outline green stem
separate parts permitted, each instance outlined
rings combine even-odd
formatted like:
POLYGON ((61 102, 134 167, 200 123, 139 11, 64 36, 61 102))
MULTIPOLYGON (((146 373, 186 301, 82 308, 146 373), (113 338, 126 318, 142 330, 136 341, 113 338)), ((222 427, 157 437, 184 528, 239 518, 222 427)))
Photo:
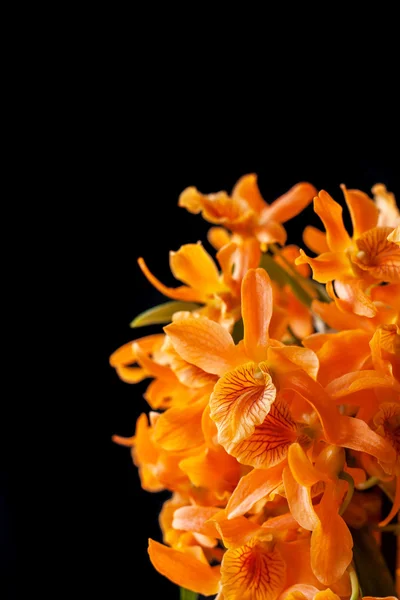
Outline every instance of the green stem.
POLYGON ((196 600, 198 599, 198 595, 197 593, 186 589, 181 587, 180 590, 180 600, 196 600))
POLYGON ((376 485, 381 481, 378 477, 372 476, 364 482, 360 483, 355 486, 357 490, 363 491, 364 490, 370 489, 372 487, 376 485))
POLYGON ((348 484, 348 488, 345 499, 344 500, 339 511, 339 515, 343 515, 351 501, 354 491, 354 480, 347 472, 343 471, 339 474, 339 479, 345 480, 348 484))
POLYGON ((359 600, 360 596, 360 592, 358 579, 357 574, 355 570, 353 565, 352 564, 347 568, 349 575, 351 584, 351 588, 352 592, 351 595, 350 600, 359 600))
POLYGON ((392 525, 388 525, 384 527, 375 526, 373 529, 380 532, 392 532, 396 534, 396 535, 400 535, 400 524, 394 524, 392 525))

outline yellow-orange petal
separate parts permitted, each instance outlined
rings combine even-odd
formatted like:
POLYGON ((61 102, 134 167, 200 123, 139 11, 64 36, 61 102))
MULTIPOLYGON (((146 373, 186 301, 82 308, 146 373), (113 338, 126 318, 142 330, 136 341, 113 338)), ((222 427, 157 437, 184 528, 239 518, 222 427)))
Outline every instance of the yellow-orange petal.
POLYGON ((305 584, 296 584, 288 588, 279 596, 278 600, 314 600, 315 595, 319 590, 313 586, 305 584))
POLYGON ((143 273, 150 283, 162 294, 167 297, 172 299, 193 302, 202 302, 204 298, 203 293, 185 286, 180 286, 176 288, 171 288, 166 286, 155 277, 148 268, 143 258, 138 258, 138 264, 143 273))
POLYGON ((253 210, 257 213, 259 213, 268 206, 267 204, 261 195, 257 182, 257 175, 253 173, 242 176, 236 183, 232 191, 232 198, 239 198, 244 199, 253 210))
POLYGON ((387 238, 392 230, 388 227, 376 227, 367 231, 356 240, 358 251, 352 258, 353 262, 359 267, 380 281, 400 283, 400 246, 387 238))
POLYGON ((215 226, 210 228, 207 234, 207 238, 209 242, 216 250, 220 250, 220 249, 231 241, 231 236, 227 230, 222 227, 215 226))
POLYGON ((344 226, 342 216, 342 208, 326 191, 321 190, 316 198, 314 198, 314 210, 321 219, 325 227, 327 238, 327 242, 328 246, 332 252, 343 252, 351 246, 351 240, 344 226))
POLYGON ((396 244, 400 244, 400 225, 399 225, 388 235, 387 240, 391 242, 396 244))
POLYGON ((360 190, 352 189, 347 189, 345 185, 341 185, 345 200, 350 213, 353 227, 353 238, 356 239, 362 234, 370 229, 376 227, 378 221, 379 211, 376 205, 369 196, 360 190))
POLYGON ((188 362, 197 366, 208 373, 222 375, 231 368, 234 364, 232 360, 235 352, 235 348, 233 340, 227 330, 217 323, 205 317, 196 317, 191 315, 178 318, 172 323, 164 328, 165 333, 167 334, 173 346, 180 356, 188 362))
POLYGON ((286 572, 286 565, 277 548, 271 549, 269 545, 261 542, 255 541, 234 549, 229 549, 225 552, 221 567, 221 583, 225 600, 266 600, 275 600, 284 587, 286 572))
POLYGON ((163 545, 153 540, 149 539, 149 545, 148 550, 151 562, 157 571, 169 579, 174 583, 182 587, 207 596, 218 593, 220 576, 219 570, 211 567, 187 553, 178 551, 163 545))
POLYGON ((301 370, 314 380, 317 378, 319 363, 316 353, 312 349, 295 346, 283 346, 269 347, 268 352, 268 362, 279 380, 284 380, 286 373, 301 370))
POLYGON ((172 273, 177 280, 181 281, 204 296, 211 295, 223 290, 219 277, 219 273, 215 263, 211 257, 204 248, 200 242, 196 244, 186 244, 180 247, 177 252, 170 251, 170 267, 172 273))
POLYGON ((272 405, 268 414, 265 418, 262 424, 256 426, 252 434, 248 437, 238 442, 228 440, 223 444, 228 453, 236 457, 240 463, 258 468, 267 469, 276 465, 281 462, 286 458, 290 445, 295 442, 298 436, 296 424, 293 420, 286 402, 277 399, 272 405))
POLYGON ((307 182, 300 182, 294 186, 284 194, 274 201, 264 212, 264 217, 280 223, 284 223, 297 215, 310 203, 317 192, 316 188, 311 184, 307 182))
POLYGON ((331 585, 341 578, 351 561, 353 556, 352 550, 353 544, 353 540, 349 530, 342 517, 338 514, 337 495, 335 488, 335 484, 328 484, 319 506, 319 522, 313 532, 311 538, 311 563, 312 569, 318 580, 325 585, 331 585))
POLYGON ((208 522, 211 519, 221 510, 215 507, 195 506, 184 506, 176 509, 173 515, 172 527, 177 530, 194 532, 211 537, 218 537, 218 532, 212 521, 208 522))
POLYGON ((359 279, 337 279, 334 285, 334 289, 336 294, 335 301, 339 308, 344 311, 348 311, 364 317, 372 318, 376 316, 377 312, 377 308, 370 297, 365 292, 365 284, 363 280, 359 279))
POLYGON ((299 485, 310 487, 312 486, 321 480, 326 480, 324 474, 314 467, 307 456, 305 452, 299 443, 293 443, 289 449, 288 456, 288 462, 292 475, 299 485))
POLYGON ((210 415, 218 427, 218 442, 224 446, 246 439, 252 434, 256 425, 260 425, 268 414, 276 396, 276 390, 266 364, 249 362, 228 372, 218 380, 210 397, 210 415))
POLYGON ((223 543, 226 548, 237 548, 247 543, 258 534, 261 535, 268 536, 268 532, 257 524, 242 516, 237 517, 233 519, 228 519, 224 510, 213 516, 211 521, 219 532, 222 539, 223 543))
POLYGON ((116 372, 120 379, 126 383, 131 384, 135 384, 150 376, 145 369, 138 367, 119 366, 115 368, 116 372))
POLYGON ((194 448, 204 444, 204 438, 201 426, 202 416, 207 399, 203 399, 195 403, 186 407, 173 407, 168 409, 162 414, 158 418, 154 428, 153 437, 154 441, 162 448, 169 451, 182 451, 190 448, 194 448))
POLYGON ((329 248, 326 239, 326 235, 327 234, 312 226, 306 226, 303 232, 303 240, 307 247, 314 252, 318 254, 329 252, 329 248))
POLYGON ((311 488, 298 484, 298 483, 293 476, 289 467, 285 467, 283 474, 283 480, 286 496, 291 513, 300 526, 307 530, 312 531, 317 527, 319 520, 312 504, 311 493, 311 488))
POLYGON ((265 360, 269 337, 269 326, 272 314, 273 306, 272 288, 269 276, 264 269, 259 268, 249 270, 243 279, 241 291, 242 295, 242 315, 244 327, 244 344, 247 354, 252 360, 257 361, 265 360))
POLYGON ((313 272, 313 278, 320 283, 326 283, 333 280, 348 275, 352 275, 350 263, 345 253, 341 252, 326 252, 321 254, 315 258, 308 257, 301 248, 300 250, 300 256, 295 261, 295 265, 305 264, 309 264, 313 272))
POLYGON ((340 597, 329 589, 325 589, 327 590, 320 591, 314 596, 314 600, 341 600, 340 597))
POLYGON ((286 241, 287 237, 286 231, 283 226, 278 222, 268 219, 267 221, 260 224, 252 230, 258 241, 262 244, 280 243, 280 245, 284 245, 286 241))
POLYGON ((255 469, 241 478, 228 503, 226 509, 228 519, 232 519, 239 516, 243 515, 250 510, 255 503, 259 500, 266 497, 275 492, 282 482, 282 474, 285 463, 281 463, 267 470, 261 469, 255 469))

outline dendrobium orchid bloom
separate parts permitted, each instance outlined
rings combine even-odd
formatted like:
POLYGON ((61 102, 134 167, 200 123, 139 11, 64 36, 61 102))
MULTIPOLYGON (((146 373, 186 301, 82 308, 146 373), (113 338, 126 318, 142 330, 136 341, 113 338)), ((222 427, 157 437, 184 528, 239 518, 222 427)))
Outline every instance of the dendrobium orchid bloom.
MULTIPOLYGON (((203 195, 194 187, 186 188, 179 197, 179 206, 186 208, 190 212, 196 214, 201 212, 205 220, 227 229, 233 233, 242 237, 250 237, 258 240, 262 245, 277 242, 283 245, 286 240, 286 232, 282 224, 299 214, 311 201, 316 191, 311 184, 303 182, 294 186, 286 193, 269 205, 262 197, 257 184, 257 178, 255 174, 250 174, 242 177, 234 187, 230 197, 225 191, 207 195, 203 195)), ((214 229, 211 240, 215 240, 218 247, 227 242, 231 238, 219 230, 214 229)))
MULTIPOLYGON (((151 492, 167 490, 172 494, 159 515, 163 542, 149 539, 149 557, 157 571, 188 591, 221 600, 397 600, 395 586, 379 549, 385 531, 399 533, 400 483, 400 216, 393 196, 381 183, 373 187, 374 201, 361 191, 343 189, 353 226, 352 237, 344 228, 341 206, 322 190, 314 199, 314 208, 324 224, 326 233, 307 226, 303 240, 318 256, 312 259, 295 245, 283 246, 287 235, 282 225, 306 206, 316 191, 310 184, 300 183, 268 207, 261 196, 254 174, 240 178, 230 197, 224 192, 206 196, 189 187, 180 196, 179 205, 215 224, 207 238, 217 250, 216 262, 200 243, 185 245, 170 254, 171 272, 183 285, 172 289, 160 283, 140 258, 139 265, 150 282, 171 301, 137 316, 132 327, 163 323, 163 333, 141 337, 121 347, 110 356, 110 363, 122 381, 133 384, 151 378, 144 396, 151 409, 148 415, 140 414, 133 437, 112 436, 116 443, 130 448, 144 490, 151 492), (382 509, 382 494, 390 498, 390 507, 382 509)), ((397 596, 400 591, 400 549, 396 568, 397 596)))
POLYGON ((341 310, 352 312, 360 316, 375 317, 377 309, 368 293, 369 288, 382 282, 400 283, 400 249, 395 242, 389 239, 394 226, 378 226, 379 210, 370 198, 360 190, 348 190, 342 185, 345 199, 350 213, 353 226, 353 237, 349 235, 344 226, 342 216, 342 207, 323 189, 314 200, 314 209, 325 225, 326 235, 311 227, 305 229, 304 239, 308 246, 320 255, 315 258, 310 258, 302 250, 300 257, 296 260, 297 264, 309 263, 313 271, 313 276, 316 281, 327 284, 328 292, 341 310))

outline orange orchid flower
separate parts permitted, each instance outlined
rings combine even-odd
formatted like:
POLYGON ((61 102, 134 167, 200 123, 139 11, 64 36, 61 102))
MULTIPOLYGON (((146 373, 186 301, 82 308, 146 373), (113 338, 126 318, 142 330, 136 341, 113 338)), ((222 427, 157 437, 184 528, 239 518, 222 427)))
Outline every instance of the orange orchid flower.
POLYGON ((314 280, 327 284, 327 291, 341 310, 369 317, 375 317, 377 310, 370 297, 366 292, 369 287, 384 282, 400 283, 400 249, 397 244, 387 239, 393 229, 389 227, 377 227, 379 210, 370 198, 360 190, 349 190, 342 186, 346 202, 350 212, 353 226, 353 237, 351 238, 345 229, 342 218, 342 207, 323 189, 314 200, 314 209, 323 222, 326 232, 326 238, 321 238, 321 232, 314 234, 318 230, 307 228, 305 236, 306 243, 310 243, 310 247, 320 255, 315 258, 310 258, 302 250, 300 257, 296 260, 297 264, 307 263, 312 267, 314 280))
MULTIPOLYGON (((269 205, 265 202, 260 193, 257 183, 257 178, 255 174, 248 174, 239 179, 230 196, 224 191, 213 194, 203 195, 194 187, 187 188, 181 193, 178 205, 195 214, 202 213, 204 219, 214 224, 221 226, 242 237, 251 237, 257 239, 262 245, 277 242, 283 245, 286 240, 286 233, 282 224, 300 213, 311 201, 316 192, 315 187, 308 183, 299 183, 282 196, 269 205)), ((219 229, 212 231, 211 240, 219 247, 231 239, 219 229)))
POLYGON ((229 243, 217 253, 217 258, 222 270, 221 274, 211 257, 200 243, 183 245, 177 252, 170 252, 170 268, 176 279, 182 281, 185 285, 174 288, 168 287, 159 281, 149 270, 143 258, 138 259, 139 266, 151 284, 161 293, 167 297, 178 300, 198 303, 205 306, 194 313, 203 314, 231 329, 234 322, 240 317, 240 288, 242 279, 249 268, 258 267, 261 255, 258 243, 253 238, 229 243))

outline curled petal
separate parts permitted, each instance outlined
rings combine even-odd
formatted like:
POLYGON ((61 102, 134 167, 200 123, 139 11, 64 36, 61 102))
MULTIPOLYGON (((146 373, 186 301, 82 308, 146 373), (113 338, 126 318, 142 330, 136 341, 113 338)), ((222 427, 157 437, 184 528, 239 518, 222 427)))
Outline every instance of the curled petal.
POLYGON ((242 546, 258 535, 268 536, 268 533, 266 529, 261 527, 243 516, 240 516, 233 519, 227 519, 225 511, 218 511, 220 512, 212 517, 211 521, 219 532, 225 547, 230 548, 236 548, 242 546))
POLYGON ((176 279, 186 284, 191 288, 205 295, 211 295, 224 289, 220 282, 218 269, 211 257, 200 243, 195 244, 188 244, 184 245, 176 252, 170 251, 170 265, 171 271, 176 279))
POLYGON ((234 370, 227 373, 219 379, 210 398, 210 414, 218 429, 218 442, 225 447, 245 439, 252 434, 256 425, 260 425, 268 414, 276 396, 276 389, 269 374, 265 363, 248 363, 238 367, 234 370))
POLYGON ((216 250, 220 250, 224 245, 228 244, 231 240, 231 236, 228 231, 224 228, 215 226, 210 228, 207 234, 207 238, 209 242, 216 250))
POLYGON ((257 182, 257 175, 253 173, 242 176, 237 182, 232 191, 232 198, 241 198, 247 201, 248 205, 257 213, 259 213, 268 206, 267 204, 261 195, 257 182))
POLYGON ((240 598, 244 600, 262 599, 267 600, 275 600, 284 587, 286 570, 285 562, 277 549, 270 549, 269 545, 259 542, 253 542, 234 549, 229 549, 225 552, 221 567, 221 577, 222 589, 225 600, 236 600, 240 598))
POLYGON ((362 191, 353 189, 352 190, 348 190, 345 185, 340 185, 342 190, 350 213, 353 227, 353 236, 355 239, 368 230, 376 227, 378 219, 379 211, 375 203, 362 191))
POLYGON ((387 240, 391 242, 396 244, 400 244, 400 225, 399 225, 388 235, 387 240))
POLYGON ((319 481, 327 478, 313 466, 300 444, 295 443, 290 446, 288 457, 288 462, 292 475, 298 484, 304 486, 311 487, 319 481))
POLYGON ((377 308, 370 297, 364 292, 365 285, 364 281, 360 279, 337 279, 335 282, 334 287, 337 298, 335 296, 335 301, 341 310, 352 312, 358 315, 370 318, 375 317, 377 313, 377 308))
POLYGON ((316 258, 312 258, 307 256, 301 248, 300 251, 300 255, 295 262, 296 265, 305 264, 309 264, 313 272, 313 278, 320 283, 326 283, 333 280, 347 275, 351 275, 351 268, 349 260, 345 253, 339 252, 326 252, 321 254, 316 258))
POLYGON ((337 499, 336 490, 334 489, 335 483, 327 486, 319 507, 319 523, 312 533, 311 542, 311 565, 314 573, 320 582, 326 585, 331 585, 341 578, 351 561, 353 556, 352 550, 353 544, 353 540, 349 530, 343 519, 338 513, 337 499))
POLYGON ((328 246, 332 252, 343 252, 351 246, 351 240, 344 226, 342 216, 342 208, 326 191, 321 190, 316 198, 314 198, 314 210, 321 219, 324 224, 327 236, 327 242, 328 246))
POLYGON ((300 526, 307 530, 312 531, 317 527, 319 520, 312 505, 311 492, 311 488, 298 484, 291 472, 289 467, 285 467, 283 474, 283 481, 286 495, 289 507, 294 519, 298 522, 300 526))
POLYGON ((220 576, 219 570, 211 567, 187 553, 178 551, 163 545, 153 540, 149 539, 149 545, 148 550, 151 562, 157 571, 169 579, 174 583, 182 587, 207 596, 218 593, 220 576))
POLYGON ((180 286, 176 288, 171 288, 166 286, 155 277, 148 268, 143 258, 138 258, 138 265, 150 283, 162 294, 167 297, 172 299, 193 302, 202 302, 204 298, 202 292, 190 288, 186 286, 180 286))

